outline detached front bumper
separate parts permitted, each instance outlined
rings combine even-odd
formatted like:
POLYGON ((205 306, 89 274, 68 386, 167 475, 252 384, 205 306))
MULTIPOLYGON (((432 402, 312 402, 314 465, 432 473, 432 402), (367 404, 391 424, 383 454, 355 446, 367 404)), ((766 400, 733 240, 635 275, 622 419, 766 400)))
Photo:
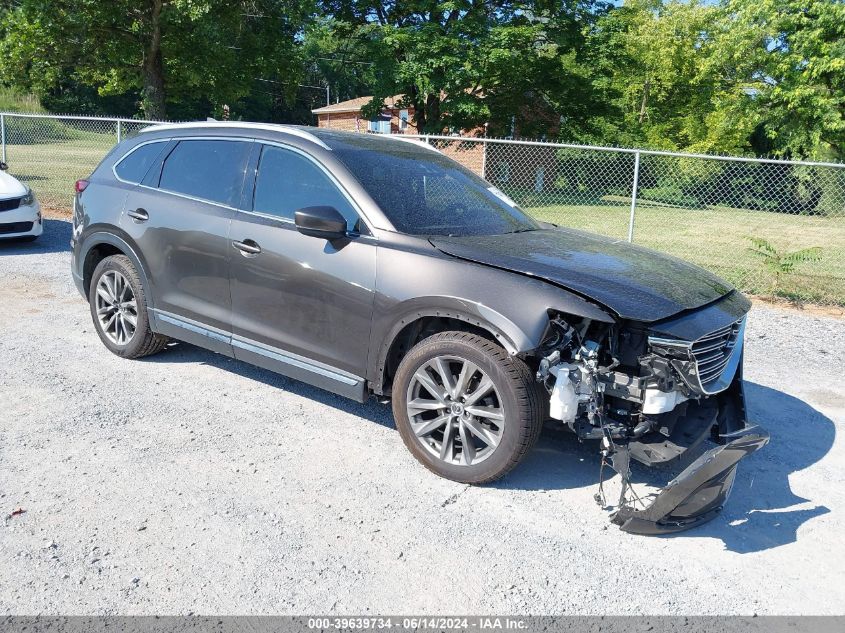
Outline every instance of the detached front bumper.
POLYGON ((759 427, 750 427, 723 437, 728 442, 704 453, 665 487, 647 508, 638 511, 629 506, 621 507, 610 519, 625 532, 646 535, 655 535, 672 533, 690 529, 711 520, 720 512, 728 498, 734 482, 738 464, 741 459, 765 446, 769 440, 769 434, 759 427))

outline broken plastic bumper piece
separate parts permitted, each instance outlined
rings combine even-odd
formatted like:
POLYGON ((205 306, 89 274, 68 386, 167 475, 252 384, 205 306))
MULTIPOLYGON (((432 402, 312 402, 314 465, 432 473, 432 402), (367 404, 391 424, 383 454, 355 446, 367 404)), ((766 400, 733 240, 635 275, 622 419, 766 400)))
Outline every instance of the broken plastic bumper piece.
POLYGON ((769 442, 769 434, 757 426, 747 428, 723 437, 727 442, 704 453, 667 485, 645 509, 637 510, 629 504, 623 505, 611 518, 612 522, 620 526, 621 530, 631 533, 645 535, 657 535, 683 531, 700 525, 714 518, 722 509, 730 493, 735 477, 738 464, 742 458, 760 449, 769 442))

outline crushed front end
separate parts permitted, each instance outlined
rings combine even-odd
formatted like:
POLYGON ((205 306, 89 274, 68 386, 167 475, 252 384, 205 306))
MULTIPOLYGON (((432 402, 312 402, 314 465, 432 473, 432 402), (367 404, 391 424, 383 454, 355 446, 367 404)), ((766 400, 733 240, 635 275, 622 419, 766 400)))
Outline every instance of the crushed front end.
MULTIPOLYGON (((750 302, 738 292, 732 292, 711 305, 655 323, 621 322, 611 325, 583 320, 573 323, 561 315, 553 315, 543 344, 537 376, 550 393, 550 416, 568 426, 582 440, 599 440, 603 473, 606 466, 619 473, 623 486, 612 520, 624 531, 641 534, 662 534, 690 529, 713 518, 721 510, 731 490, 739 460, 768 443, 768 433, 747 422, 742 379, 744 329, 750 302), (646 505, 630 487, 630 459, 651 467, 672 466, 693 461, 646 505), (716 446, 702 452, 707 441, 716 446)), ((596 499, 603 503, 602 485, 596 499)))

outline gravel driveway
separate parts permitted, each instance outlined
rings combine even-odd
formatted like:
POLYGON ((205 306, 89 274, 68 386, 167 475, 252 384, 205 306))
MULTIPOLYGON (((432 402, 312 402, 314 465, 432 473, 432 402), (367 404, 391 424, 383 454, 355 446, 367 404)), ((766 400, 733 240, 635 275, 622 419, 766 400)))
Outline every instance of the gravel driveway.
POLYGON ((403 447, 386 404, 359 404, 194 347, 181 344, 144 361, 123 361, 101 346, 69 274, 69 223, 52 220, 37 243, 0 247, 0 614, 284 613, 787 614, 845 613, 845 574, 840 557, 845 543, 845 387, 845 321, 767 307, 754 307, 748 328, 746 369, 751 415, 772 433, 772 444, 742 463, 733 495, 723 516, 702 528, 673 537, 647 538, 621 533, 593 501, 599 471, 595 445, 579 445, 571 436, 548 429, 527 461, 497 485, 474 488, 439 479, 416 463, 403 447))

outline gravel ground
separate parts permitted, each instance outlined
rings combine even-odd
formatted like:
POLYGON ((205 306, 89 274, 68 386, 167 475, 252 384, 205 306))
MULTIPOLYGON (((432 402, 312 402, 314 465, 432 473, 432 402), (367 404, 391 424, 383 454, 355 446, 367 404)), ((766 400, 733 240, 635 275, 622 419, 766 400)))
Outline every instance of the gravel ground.
POLYGON ((49 220, 44 238, 29 245, 0 246, 0 614, 294 613, 843 614, 845 579, 840 556, 845 540, 845 454, 841 432, 845 423, 844 389, 838 382, 845 370, 845 321, 783 309, 755 306, 748 328, 746 374, 751 415, 771 432, 772 444, 743 462, 731 501, 722 517, 694 531, 670 537, 650 538, 622 534, 593 501, 599 469, 594 448, 557 431, 545 431, 538 447, 516 471, 494 486, 472 488, 437 478, 416 463, 404 448, 385 404, 358 404, 191 346, 179 345, 145 361, 123 361, 100 345, 69 273, 68 223, 49 220))

